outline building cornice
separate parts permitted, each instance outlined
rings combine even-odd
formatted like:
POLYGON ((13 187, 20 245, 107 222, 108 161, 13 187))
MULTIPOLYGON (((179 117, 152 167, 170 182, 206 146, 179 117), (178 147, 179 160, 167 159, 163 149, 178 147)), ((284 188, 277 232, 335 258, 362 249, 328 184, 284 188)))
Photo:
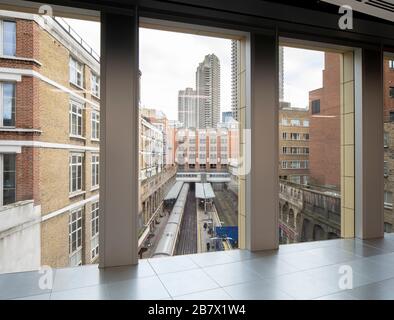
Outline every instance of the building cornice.
POLYGON ((64 149, 72 151, 81 152, 91 151, 94 152, 99 152, 100 149, 97 147, 83 146, 79 145, 67 144, 48 142, 43 141, 25 140, 0 140, 0 147, 5 146, 26 147, 41 148, 60 149, 64 149))
POLYGON ((35 70, 27 69, 8 68, 0 67, 0 73, 34 77, 39 79, 60 90, 70 95, 74 99, 83 103, 87 103, 91 105, 93 109, 99 110, 100 108, 99 104, 96 103, 91 100, 87 99, 74 91, 48 78, 35 70))

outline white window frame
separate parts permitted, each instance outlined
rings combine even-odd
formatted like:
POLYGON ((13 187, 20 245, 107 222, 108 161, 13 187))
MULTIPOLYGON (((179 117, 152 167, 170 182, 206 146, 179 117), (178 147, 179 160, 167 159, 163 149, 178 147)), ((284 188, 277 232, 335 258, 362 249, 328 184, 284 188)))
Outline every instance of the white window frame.
POLYGON ((389 176, 389 172, 388 161, 384 161, 384 177, 388 177, 389 176))
POLYGON ((69 133, 70 137, 77 138, 83 138, 83 133, 84 129, 83 122, 83 113, 84 105, 81 103, 74 100, 70 100, 69 105, 69 133), (73 122, 75 116, 76 121, 78 121, 74 124, 73 122), (73 107, 76 107, 76 111, 73 110, 73 107), (80 127, 80 132, 79 130, 80 127))
POLYGON ((69 82, 74 85, 80 88, 83 88, 84 76, 83 64, 72 56, 70 56, 69 65, 69 82))
POLYGON ((387 208, 391 209, 393 204, 392 201, 392 196, 393 196, 392 192, 386 191, 384 191, 384 207, 387 208), (388 197, 389 194, 391 194, 391 202, 387 201, 389 200, 388 197))
POLYGON ((96 74, 92 72, 91 75, 91 94, 96 97, 99 98, 100 98, 100 77, 96 74))
POLYGON ((92 154, 91 157, 91 188, 94 189, 98 188, 99 186, 99 154, 92 154))
POLYGON ((384 148, 388 148, 389 146, 389 132, 385 131, 384 134, 384 148))
POLYGON ((2 56, 6 56, 15 57, 16 55, 16 22, 11 20, 0 20, 0 55, 2 56), (5 45, 4 44, 4 31, 5 33, 4 24, 7 23, 11 23, 15 24, 14 44, 14 53, 10 55, 11 54, 7 54, 7 56, 4 52, 5 45))
POLYGON ((16 84, 15 82, 1 81, 0 84, 0 127, 15 128, 15 124, 16 104, 16 84), (5 126, 4 123, 4 86, 5 84, 14 86, 13 87, 14 92, 13 103, 13 109, 12 111, 13 115, 13 119, 14 125, 9 126, 5 126))
POLYGON ((290 122, 291 126, 300 126, 301 124, 300 120, 298 119, 291 119, 290 122))
POLYGON ((394 69, 394 60, 392 59, 390 59, 389 62, 389 67, 390 69, 394 69))
POLYGON ((69 191, 70 195, 84 191, 83 190, 83 161, 84 155, 80 153, 71 153, 69 157, 69 191), (76 179, 80 180, 80 188, 78 188, 78 182, 76 183, 77 187, 74 191, 73 188, 73 168, 76 167, 76 172, 78 175, 78 168, 80 167, 81 176, 79 178, 77 175, 76 179), (74 157, 76 160, 75 164, 73 161, 74 157))
POLYGON ((73 267, 82 265, 82 259, 83 237, 83 212, 85 208, 81 207, 77 209, 70 212, 69 217, 69 263, 70 267, 73 267), (73 243, 72 238, 74 233, 76 236, 76 247, 74 251, 72 247, 73 243), (74 213, 75 215, 75 219, 73 219, 74 213), (78 224, 79 221, 79 226, 78 224))
POLYGON ((98 141, 99 141, 100 137, 100 114, 98 111, 94 110, 92 110, 91 115, 91 140, 98 141))
POLYGON ((91 203, 91 259, 92 261, 96 259, 99 255, 99 201, 91 203))
MULTIPOLYGON (((4 155, 7 155, 3 153, 4 154, 0 154, 0 206, 3 206, 4 204, 4 155)), ((17 185, 16 176, 16 164, 15 165, 15 200, 14 204, 16 201, 16 189, 17 185)), ((16 154, 14 153, 9 153, 9 155, 13 155, 16 157, 16 154)), ((16 158, 15 158, 15 162, 16 162, 16 158)))

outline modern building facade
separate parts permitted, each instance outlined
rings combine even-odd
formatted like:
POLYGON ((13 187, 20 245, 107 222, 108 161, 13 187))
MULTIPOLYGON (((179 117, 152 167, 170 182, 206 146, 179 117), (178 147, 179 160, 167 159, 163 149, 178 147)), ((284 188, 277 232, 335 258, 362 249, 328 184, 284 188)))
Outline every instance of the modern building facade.
POLYGON ((215 54, 210 54, 205 56, 204 60, 198 65, 196 72, 196 89, 198 109, 198 128, 205 129, 216 128, 218 123, 220 122, 220 62, 218 58, 215 54))
POLYGON ((178 121, 182 123, 184 128, 197 128, 198 117, 197 102, 197 95, 196 91, 191 88, 187 88, 184 90, 180 90, 178 94, 178 121))
POLYGON ((284 47, 280 45, 279 50, 279 92, 279 102, 283 102, 285 100, 284 97, 284 47))
POLYGON ((231 43, 231 109, 234 120, 239 120, 238 115, 239 104, 240 86, 239 82, 240 64, 240 60, 239 53, 241 49, 240 42, 236 40, 232 40, 231 43))
POLYGON ((231 111, 224 111, 226 112, 222 112, 222 123, 228 123, 232 121, 233 121, 233 112, 231 111))

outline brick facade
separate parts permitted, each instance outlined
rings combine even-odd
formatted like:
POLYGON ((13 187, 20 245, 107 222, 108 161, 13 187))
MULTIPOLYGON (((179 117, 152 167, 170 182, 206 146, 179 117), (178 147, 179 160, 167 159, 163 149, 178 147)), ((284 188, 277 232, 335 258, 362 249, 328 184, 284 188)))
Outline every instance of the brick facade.
POLYGON ((16 154, 16 201, 33 200, 43 217, 58 212, 59 214, 47 219, 41 223, 41 264, 56 267, 69 267, 69 213, 68 206, 75 204, 79 207, 84 207, 82 240, 83 244, 83 263, 91 263, 91 213, 91 203, 88 199, 98 196, 98 188, 92 189, 91 182, 91 148, 99 150, 99 141, 91 141, 91 113, 93 107, 99 109, 100 100, 90 94, 90 79, 93 67, 98 74, 98 61, 93 66, 88 62, 93 60, 72 38, 60 38, 34 20, 16 18, 16 57, 0 58, 0 68, 9 68, 21 70, 21 81, 16 81, 15 104, 15 128, 5 129, 0 132, 0 140, 17 141, 22 142, 21 152, 16 154), (85 107, 83 111, 83 138, 71 138, 69 128, 69 115, 70 91, 77 94, 85 107), (75 151, 83 154, 83 192, 74 196, 69 195, 69 155, 75 151), (69 60, 71 55, 79 60, 84 66, 84 76, 83 89, 70 84, 69 60), (37 147, 22 144, 31 141, 39 143, 37 147), (41 76, 31 75, 30 70, 41 76), (62 147, 51 147, 58 143, 62 147))
POLYGON ((280 179, 289 180, 299 177, 300 179, 300 183, 307 183, 309 175, 309 168, 299 169, 294 169, 282 168, 282 161, 309 161, 309 154, 303 153, 294 154, 285 153, 283 149, 296 148, 309 149, 309 139, 293 140, 289 138, 284 138, 283 134, 288 134, 294 133, 302 135, 309 135, 309 126, 305 125, 304 121, 309 121, 309 113, 307 109, 291 108, 280 108, 279 113, 279 175, 280 179), (300 121, 300 125, 291 125, 291 120, 296 120, 300 121))
MULTIPOLYGON (((385 135, 387 135, 387 144, 384 149, 385 151, 384 155, 385 165, 388 171, 384 179, 384 190, 389 193, 394 194, 394 122, 390 118, 390 112, 394 112, 394 99, 390 95, 390 87, 394 87, 394 68, 390 68, 390 63, 388 58, 384 58, 384 76, 383 80, 384 88, 384 125, 385 135)), ((393 205, 385 202, 384 210, 385 232, 394 232, 394 218, 393 205)))
POLYGON ((326 52, 325 55, 325 69, 323 72, 323 87, 309 93, 310 109, 310 180, 311 184, 340 188, 340 170, 341 166, 340 151, 340 139, 341 135, 340 114, 340 54, 326 52), (312 114, 312 109, 311 105, 313 100, 320 100, 320 114, 312 114))

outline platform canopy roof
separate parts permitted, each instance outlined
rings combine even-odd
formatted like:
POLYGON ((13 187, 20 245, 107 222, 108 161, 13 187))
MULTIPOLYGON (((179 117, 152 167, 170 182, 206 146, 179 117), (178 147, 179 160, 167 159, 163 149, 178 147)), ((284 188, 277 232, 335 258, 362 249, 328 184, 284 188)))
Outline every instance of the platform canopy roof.
POLYGON ((210 183, 196 183, 195 190, 195 194, 196 198, 201 199, 211 199, 215 198, 215 195, 212 187, 210 183))
POLYGON ((179 181, 177 181, 172 187, 165 197, 164 200, 173 200, 177 199, 182 187, 184 183, 185 182, 179 181))

